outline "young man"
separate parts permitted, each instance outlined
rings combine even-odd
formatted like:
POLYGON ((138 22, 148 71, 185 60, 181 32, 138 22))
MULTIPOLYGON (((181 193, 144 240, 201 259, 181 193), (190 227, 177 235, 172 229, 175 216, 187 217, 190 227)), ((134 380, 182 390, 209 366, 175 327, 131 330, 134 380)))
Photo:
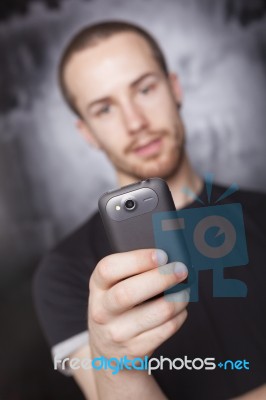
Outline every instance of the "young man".
MULTIPOLYGON (((245 368, 234 370, 215 369, 210 370, 192 368, 155 370, 148 376, 147 371, 124 369, 114 376, 109 368, 100 370, 81 368, 70 371, 88 399, 189 399, 220 400, 242 395, 241 399, 266 399, 266 343, 266 299, 264 293, 266 278, 266 270, 264 265, 266 229, 265 195, 239 191, 229 200, 243 203, 250 262, 248 266, 231 268, 227 276, 244 280, 248 288, 248 298, 215 298, 211 295, 212 283, 211 275, 207 272, 199 282, 199 302, 189 304, 188 291, 180 293, 181 301, 171 302, 162 297, 146 301, 175 284, 183 281, 187 275, 186 266, 180 263, 167 265, 167 255, 160 249, 139 250, 118 254, 112 254, 98 213, 58 246, 43 260, 35 279, 35 299, 42 326, 50 344, 57 369, 64 358, 126 357, 130 359, 147 356, 189 359, 213 357, 217 360, 246 360, 245 368), (169 274, 160 274, 158 268, 169 268, 169 274)), ((120 22, 107 22, 86 28, 75 36, 65 51, 60 64, 60 85, 65 98, 78 117, 77 128, 91 145, 105 152, 114 166, 119 187, 153 176, 164 178, 170 187, 177 209, 197 206, 181 190, 184 186, 188 187, 202 199, 206 198, 202 180, 191 166, 185 148, 185 131, 179 111, 182 101, 181 89, 176 74, 169 73, 163 56, 157 44, 149 34, 134 25, 120 22)), ((225 189, 214 184, 213 198, 217 199, 225 189)))

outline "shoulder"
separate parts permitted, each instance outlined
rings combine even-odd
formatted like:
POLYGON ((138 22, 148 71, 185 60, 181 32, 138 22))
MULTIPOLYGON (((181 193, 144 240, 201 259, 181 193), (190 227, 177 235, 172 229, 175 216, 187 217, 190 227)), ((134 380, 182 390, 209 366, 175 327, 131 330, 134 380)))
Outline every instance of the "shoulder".
POLYGON ((266 192, 249 190, 242 190, 244 189, 240 190, 238 195, 240 199, 247 207, 256 209, 258 207, 264 209, 265 209, 266 203, 266 192))
POLYGON ((224 195, 226 192, 226 196, 221 200, 221 203, 239 202, 248 209, 256 209, 257 207, 265 209, 266 202, 266 192, 261 191, 257 190, 252 190, 241 188, 237 190, 233 191, 230 190, 230 185, 227 187, 223 185, 219 184, 213 184, 213 198, 216 202, 219 197, 224 195))
POLYGON ((265 234, 266 230, 266 193, 256 190, 251 190, 240 188, 232 193, 230 190, 231 189, 221 185, 214 185, 214 194, 213 199, 215 199, 215 205, 220 205, 236 203, 240 203, 242 207, 245 222, 249 228, 255 229, 259 229, 261 233, 265 234), (222 201, 217 201, 220 197, 222 201), (224 193, 226 194, 224 197, 224 193))
MULTIPOLYGON (((242 205, 244 213, 245 214, 257 220, 266 221, 266 193, 257 190, 253 190, 243 189, 240 188, 236 193, 231 196, 231 202, 238 202, 242 205)), ((230 202, 230 196, 229 199, 230 202)))

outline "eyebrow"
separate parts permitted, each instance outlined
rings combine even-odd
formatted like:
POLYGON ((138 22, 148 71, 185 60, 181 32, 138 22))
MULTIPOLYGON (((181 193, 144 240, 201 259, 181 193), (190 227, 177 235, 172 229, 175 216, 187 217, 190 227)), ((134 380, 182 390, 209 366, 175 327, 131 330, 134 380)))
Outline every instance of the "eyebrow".
POLYGON ((138 85, 141 81, 149 77, 156 77, 157 79, 158 75, 158 74, 154 72, 148 72, 142 75, 137 79, 130 84, 130 87, 134 87, 138 85))
MULTIPOLYGON (((130 87, 133 88, 135 87, 145 79, 149 77, 158 77, 158 74, 154 72, 149 72, 145 73, 131 83, 130 82, 130 87)), ((101 103, 106 102, 107 102, 111 99, 110 98, 109 96, 105 96, 107 97, 100 98, 93 101, 88 104, 86 108, 89 110, 94 106, 101 103)))

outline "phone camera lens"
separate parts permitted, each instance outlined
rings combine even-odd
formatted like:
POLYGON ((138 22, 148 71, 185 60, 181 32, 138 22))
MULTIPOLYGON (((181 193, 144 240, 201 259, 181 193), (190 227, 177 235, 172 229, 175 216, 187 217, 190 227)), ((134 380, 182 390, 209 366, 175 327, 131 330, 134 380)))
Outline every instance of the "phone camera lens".
POLYGON ((134 209, 136 206, 136 202, 134 200, 130 199, 129 199, 125 201, 125 208, 130 211, 134 209))

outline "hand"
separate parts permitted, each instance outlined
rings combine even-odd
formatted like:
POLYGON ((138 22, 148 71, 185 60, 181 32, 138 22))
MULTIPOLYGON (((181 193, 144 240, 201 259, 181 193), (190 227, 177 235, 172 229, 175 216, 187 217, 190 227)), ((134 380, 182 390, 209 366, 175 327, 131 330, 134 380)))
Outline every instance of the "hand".
POLYGON ((123 253, 112 254, 104 258, 97 264, 90 280, 89 287, 88 327, 91 348, 98 354, 107 358, 114 357, 118 358, 126 356, 130 359, 137 357, 151 356, 154 350, 175 333, 183 324, 187 316, 186 308, 189 298, 188 290, 163 296, 155 299, 149 300, 174 285, 184 280, 187 276, 187 270, 183 263, 173 263, 167 264, 167 254, 161 250, 151 249, 141 249, 123 253))

